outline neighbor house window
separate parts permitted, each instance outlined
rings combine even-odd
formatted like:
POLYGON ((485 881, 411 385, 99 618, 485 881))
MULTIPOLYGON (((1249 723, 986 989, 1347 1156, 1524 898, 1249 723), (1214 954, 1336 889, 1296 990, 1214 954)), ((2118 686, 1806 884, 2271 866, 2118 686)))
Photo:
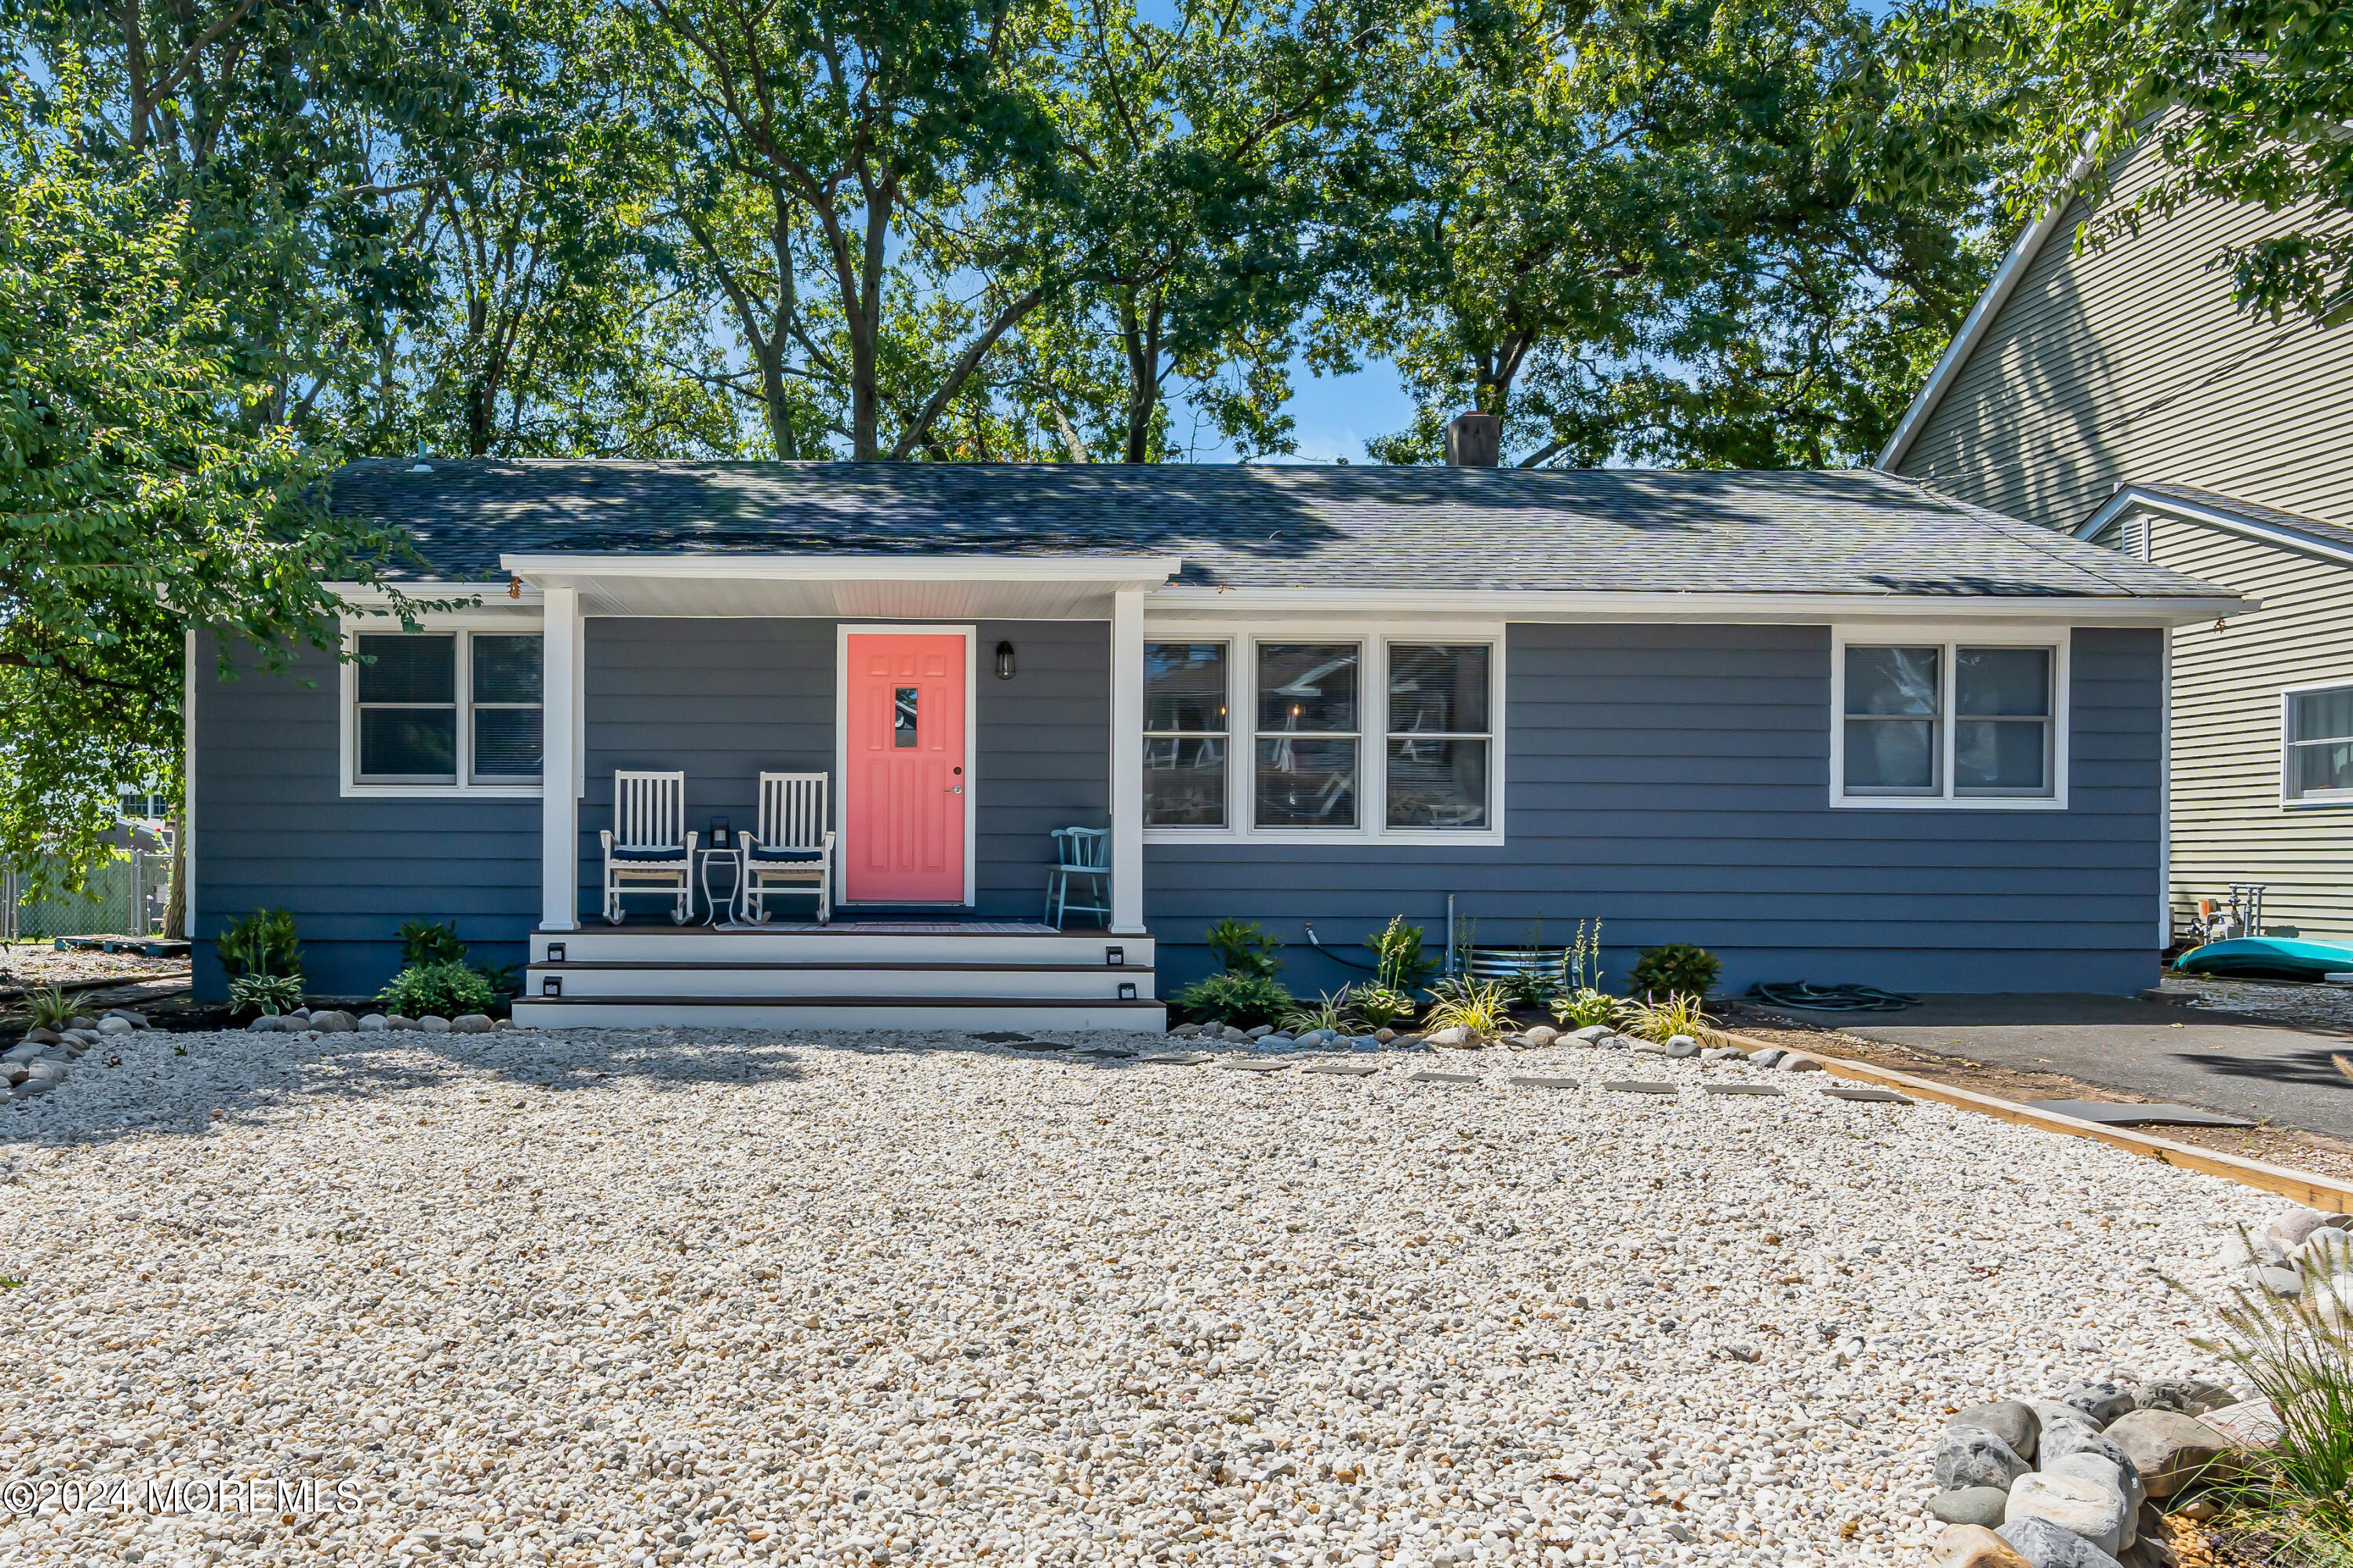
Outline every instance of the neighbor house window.
POLYGON ((2285 729, 2284 794, 2290 800, 2353 800, 2353 685, 2330 688, 2293 692, 2286 694, 2285 729))
POLYGON ((1393 828, 1483 829, 1488 825, 1491 649, 1485 644, 1429 645, 1392 642, 1388 647, 1387 823, 1393 828))
POLYGON ((1145 651, 1144 821, 1148 826, 1222 828, 1228 825, 1229 690, 1229 644, 1219 641, 1147 642, 1145 651))
POLYGON ((541 776, 543 692, 540 635, 467 631, 357 634, 353 641, 353 781, 365 786, 527 786, 541 776))
POLYGON ((1257 680, 1254 823, 1259 828, 1356 828, 1358 821, 1359 711, 1358 684, 1361 648, 1357 643, 1261 642, 1256 649, 1257 680))
POLYGON ((1841 798, 1849 802, 2055 800, 2058 791, 2058 651, 2055 647, 1892 641, 1884 644, 1847 643, 1841 648, 1841 798))

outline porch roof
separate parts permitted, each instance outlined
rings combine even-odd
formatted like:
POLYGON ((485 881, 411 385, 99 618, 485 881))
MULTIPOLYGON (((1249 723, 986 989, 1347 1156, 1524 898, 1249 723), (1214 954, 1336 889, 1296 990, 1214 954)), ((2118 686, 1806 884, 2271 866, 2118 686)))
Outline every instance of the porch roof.
POLYGON ((903 574, 912 556, 956 556, 953 571, 979 557, 1102 564, 1101 577, 1133 577, 1141 557, 1179 559, 1173 589, 1304 592, 1848 596, 1866 599, 2141 601, 2156 611, 2236 601, 2233 592, 1955 500, 1906 478, 1870 470, 1790 471, 1355 467, 726 463, 489 460, 411 463, 378 459, 348 466, 334 482, 335 508, 407 529, 427 562, 397 575, 439 581, 501 581, 507 556, 632 556, 700 561, 704 577, 733 576, 753 557, 832 560, 840 577, 857 562, 903 574))

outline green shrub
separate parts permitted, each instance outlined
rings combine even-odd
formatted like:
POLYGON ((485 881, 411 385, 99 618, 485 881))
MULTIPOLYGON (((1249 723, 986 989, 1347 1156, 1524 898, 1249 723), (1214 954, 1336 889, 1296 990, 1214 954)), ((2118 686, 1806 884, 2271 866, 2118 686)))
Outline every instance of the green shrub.
POLYGON ((467 946, 459 937, 452 924, 423 920, 420 916, 406 922, 397 928, 396 934, 402 945, 403 962, 409 967, 463 962, 468 955, 467 946))
POLYGON ((1293 1008, 1292 997, 1270 975, 1228 970, 1205 978, 1179 990, 1173 1000, 1194 1019, 1243 1028, 1279 1022, 1293 1008))
POLYGON ((1599 1025, 1615 1026, 1624 1004, 1620 1000, 1591 988, 1580 988, 1573 992, 1552 999, 1549 1010, 1563 1027, 1573 1029, 1599 1025))
POLYGON ((396 975, 377 999, 395 1012, 413 1018, 433 1015, 448 1018, 487 1012, 498 1000, 489 980, 478 970, 464 964, 454 962, 410 966, 396 975))
POLYGON ((216 955, 230 980, 245 975, 300 977, 303 970, 294 919, 288 911, 258 909, 230 925, 216 941, 216 955))
POLYGON ((1628 989, 1630 994, 1661 996, 1680 995, 1704 999, 1712 991, 1722 972, 1721 959, 1691 943, 1676 943, 1642 950, 1628 976, 1628 989))
POLYGON ((1282 966, 1274 956, 1280 944, 1254 923, 1229 917, 1209 927, 1203 940, 1226 972, 1271 978, 1282 966))
POLYGON ((228 983, 231 1000, 237 1009, 274 1016, 289 1012, 301 1005, 303 999, 303 980, 301 977, 251 973, 237 977, 228 983))

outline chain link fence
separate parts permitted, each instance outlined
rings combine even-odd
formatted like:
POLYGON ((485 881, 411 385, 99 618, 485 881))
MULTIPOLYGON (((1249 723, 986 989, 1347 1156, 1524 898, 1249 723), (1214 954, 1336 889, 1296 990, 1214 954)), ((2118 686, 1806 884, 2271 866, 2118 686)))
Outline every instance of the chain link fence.
POLYGON ((91 935, 149 936, 164 929, 172 859, 164 853, 132 849, 93 872, 80 893, 37 895, 31 891, 32 877, 16 865, 0 866, 0 941, 22 942, 91 935))

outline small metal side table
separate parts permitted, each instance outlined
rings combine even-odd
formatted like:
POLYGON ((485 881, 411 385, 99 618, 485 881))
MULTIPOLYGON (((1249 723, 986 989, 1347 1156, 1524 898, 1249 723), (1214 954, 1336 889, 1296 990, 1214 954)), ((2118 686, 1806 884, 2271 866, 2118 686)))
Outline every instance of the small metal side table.
POLYGON ((744 881, 743 865, 739 850, 735 848, 703 848, 697 851, 699 880, 710 924, 715 927, 738 923, 740 916, 738 906, 744 881), (723 916, 721 901, 712 889, 712 871, 716 864, 727 867, 730 881, 723 916))

